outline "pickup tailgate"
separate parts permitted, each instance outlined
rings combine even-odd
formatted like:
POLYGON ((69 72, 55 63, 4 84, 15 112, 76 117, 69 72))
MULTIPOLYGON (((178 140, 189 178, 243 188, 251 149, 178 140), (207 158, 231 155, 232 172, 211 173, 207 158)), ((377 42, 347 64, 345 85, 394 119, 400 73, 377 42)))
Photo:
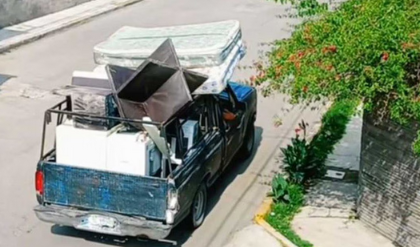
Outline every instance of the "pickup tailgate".
POLYGON ((90 210, 111 212, 121 214, 139 216, 156 220, 165 220, 165 216, 167 204, 168 182, 164 179, 120 174, 82 168, 78 168, 50 163, 46 162, 41 165, 44 175, 44 201, 47 203, 82 208, 90 210))

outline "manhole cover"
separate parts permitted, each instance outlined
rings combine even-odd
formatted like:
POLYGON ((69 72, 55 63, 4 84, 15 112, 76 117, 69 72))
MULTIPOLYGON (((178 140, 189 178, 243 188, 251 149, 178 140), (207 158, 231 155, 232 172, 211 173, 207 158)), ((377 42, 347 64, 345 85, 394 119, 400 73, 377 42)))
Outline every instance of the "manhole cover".
POLYGON ((0 86, 10 79, 11 78, 13 78, 13 76, 8 75, 0 74, 0 86))

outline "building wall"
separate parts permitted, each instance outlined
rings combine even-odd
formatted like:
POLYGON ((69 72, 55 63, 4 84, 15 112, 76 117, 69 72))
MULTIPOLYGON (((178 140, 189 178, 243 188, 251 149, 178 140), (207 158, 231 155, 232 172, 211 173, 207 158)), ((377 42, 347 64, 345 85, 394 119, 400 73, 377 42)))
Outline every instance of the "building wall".
POLYGON ((361 168, 359 190, 358 212, 361 220, 369 225, 393 241, 397 246, 410 247, 420 247, 420 160, 412 151, 411 146, 417 134, 416 133, 420 126, 416 123, 411 123, 404 127, 388 120, 376 125, 374 116, 368 114, 364 114, 364 121, 362 131, 361 168))
POLYGON ((42 16, 48 14, 62 10, 91 0, 0 0, 0 27, 8 26, 19 23, 42 16))

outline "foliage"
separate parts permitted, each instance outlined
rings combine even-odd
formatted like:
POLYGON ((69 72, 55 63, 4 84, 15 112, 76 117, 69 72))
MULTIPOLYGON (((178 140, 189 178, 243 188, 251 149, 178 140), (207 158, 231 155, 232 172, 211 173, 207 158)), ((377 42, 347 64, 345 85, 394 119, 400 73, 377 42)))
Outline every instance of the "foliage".
MULTIPOLYGON (((413 144, 413 149, 414 153, 419 154, 420 154, 420 138, 419 138, 417 138, 413 144)), ((417 134, 418 137, 420 136, 420 131, 418 131, 417 134)))
POLYGON ((296 135, 292 140, 292 144, 282 150, 285 157, 286 171, 289 177, 289 181, 279 174, 275 176, 272 182, 272 194, 275 203, 272 208, 272 212, 266 218, 267 222, 296 245, 300 247, 313 247, 313 245, 307 241, 301 239, 294 231, 291 226, 292 219, 298 213, 304 202, 304 191, 302 185, 306 180, 323 176, 325 173, 325 162, 329 154, 333 152, 335 146, 345 133, 347 124, 354 113, 357 105, 357 101, 349 101, 339 101, 333 104, 323 117, 321 129, 308 145, 306 138, 306 129, 308 125, 302 121, 299 125, 299 129, 296 129, 296 135), (303 132, 303 138, 300 137, 300 132, 303 132))
POLYGON ((299 124, 299 128, 295 130, 296 136, 291 140, 291 144, 281 150, 283 154, 283 161, 289 182, 296 184, 304 184, 309 180, 323 177, 326 171, 325 164, 329 154, 333 152, 335 146, 341 139, 345 133, 347 124, 354 113, 357 105, 355 101, 346 101, 339 101, 333 104, 323 117, 321 128, 317 134, 314 137, 311 142, 308 142, 306 138, 306 130, 307 124, 303 121, 299 124), (299 135, 303 131, 303 136, 299 135))
POLYGON ((273 197, 274 202, 283 202, 287 203, 291 201, 289 196, 288 189, 289 184, 284 177, 279 174, 276 174, 272 181, 271 188, 271 193, 268 194, 273 197))
POLYGON ((321 128, 317 134, 314 137, 310 145, 310 150, 312 151, 315 158, 319 163, 325 164, 329 154, 331 154, 334 150, 335 145, 341 140, 346 131, 346 127, 351 117, 355 112, 357 105, 357 101, 352 101, 347 100, 343 101, 339 101, 333 104, 329 110, 325 114, 322 119, 322 123, 321 128))
POLYGON ((296 198, 298 197, 302 194, 296 190, 300 190, 300 186, 290 183, 281 175, 280 174, 276 174, 272 181, 272 191, 268 195, 273 197, 274 202, 279 203, 295 203, 300 201, 303 200, 303 196, 302 198, 296 198))
POLYGON ((298 185, 290 185, 289 189, 290 201, 289 203, 280 202, 273 205, 272 209, 271 214, 267 215, 266 219, 269 224, 291 241, 296 245, 300 247, 314 247, 311 243, 301 239, 294 231, 291 226, 291 222, 293 218, 299 211, 303 204, 304 200, 304 195, 302 187, 298 185))
POLYGON ((316 0, 276 0, 274 1, 279 2, 283 4, 290 3, 297 9, 299 18, 300 17, 309 16, 313 16, 324 12, 328 9, 328 5, 325 3, 321 4, 316 0))
MULTIPOLYGON (((419 24, 420 14, 420 0, 351 0, 345 3, 335 12, 327 12, 319 20, 308 21, 299 26, 290 39, 278 41, 269 56, 269 65, 258 68, 260 72, 256 80, 257 84, 268 81, 268 86, 263 87, 263 92, 268 93, 278 91, 291 95, 293 103, 306 103, 326 98, 336 102, 343 100, 359 100, 363 102, 365 110, 373 111, 381 118, 390 118, 402 124, 406 123, 411 119, 420 120, 420 33, 419 24)), ((420 140, 412 146, 420 152, 420 140)))
POLYGON ((309 180, 315 178, 322 177, 325 173, 324 164, 319 161, 312 150, 312 146, 306 139, 306 130, 307 124, 303 121, 299 124, 299 128, 295 130, 296 136, 291 140, 291 144, 286 147, 281 149, 283 156, 283 162, 285 166, 285 170, 288 175, 288 179, 291 183, 298 184, 303 184, 309 180), (303 135, 301 138, 300 134, 303 130, 303 135))

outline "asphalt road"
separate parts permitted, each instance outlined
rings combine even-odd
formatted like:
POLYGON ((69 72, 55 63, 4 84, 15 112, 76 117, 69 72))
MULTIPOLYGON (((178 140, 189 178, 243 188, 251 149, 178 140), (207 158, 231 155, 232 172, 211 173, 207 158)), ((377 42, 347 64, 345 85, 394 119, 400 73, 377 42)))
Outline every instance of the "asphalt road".
MULTIPOLYGON (((261 50, 268 48, 263 43, 290 36, 290 28, 288 23, 297 21, 275 17, 284 13, 285 7, 265 0, 179 0, 175 1, 155 0, 145 0, 139 3, 105 15, 11 51, 0 55, 0 74, 6 74, 13 77, 0 86, 0 247, 41 247, 142 246, 168 246, 164 243, 148 242, 132 239, 123 239, 77 231, 72 229, 43 223, 36 219, 32 209, 36 204, 34 189, 34 173, 36 164, 39 158, 43 112, 60 98, 51 94, 51 90, 70 83, 71 74, 75 70, 90 70, 94 68, 92 48, 123 25, 143 26, 148 27, 234 19, 238 19, 242 24, 244 38, 249 52, 242 62, 242 66, 251 66, 254 60, 258 60, 261 50)), ((234 164, 220 179, 210 194, 210 203, 207 217, 202 227, 192 233, 179 226, 169 238, 178 241, 179 246, 207 247, 208 246, 219 247, 226 243, 233 232, 252 223, 252 217, 268 189, 265 183, 278 166, 275 161, 279 146, 285 145, 293 134, 298 122, 302 119, 312 123, 319 118, 319 111, 294 107, 286 103, 287 97, 279 95, 269 98, 259 98, 258 105, 256 152, 248 162, 234 164), (283 125, 277 128, 273 124, 273 118, 276 113, 283 119, 283 125)), ((240 80, 250 77, 254 71, 250 69, 236 70, 235 79, 240 80)))

